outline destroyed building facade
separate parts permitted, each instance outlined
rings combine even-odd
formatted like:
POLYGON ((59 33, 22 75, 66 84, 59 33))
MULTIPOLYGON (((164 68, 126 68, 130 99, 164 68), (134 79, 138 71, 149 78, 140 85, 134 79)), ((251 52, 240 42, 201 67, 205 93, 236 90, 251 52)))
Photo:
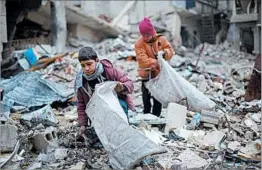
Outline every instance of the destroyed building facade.
POLYGON ((233 36, 233 41, 236 49, 241 50, 241 48, 244 48, 247 52, 257 54, 261 54, 261 0, 234 0, 233 7, 232 16, 231 18, 232 28, 235 33, 234 38, 233 36))

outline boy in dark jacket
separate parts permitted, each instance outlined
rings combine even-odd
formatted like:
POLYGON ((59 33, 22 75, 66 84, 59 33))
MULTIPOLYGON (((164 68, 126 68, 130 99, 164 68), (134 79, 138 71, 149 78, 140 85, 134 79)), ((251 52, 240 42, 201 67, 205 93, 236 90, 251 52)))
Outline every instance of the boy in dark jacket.
POLYGON ((81 65, 82 69, 78 74, 76 78, 76 82, 75 87, 76 87, 77 103, 78 121, 81 127, 80 129, 80 133, 84 132, 88 123, 88 117, 86 111, 85 113, 87 103, 88 103, 95 89, 95 85, 101 83, 105 81, 117 81, 118 83, 115 89, 117 93, 120 104, 127 115, 129 109, 133 110, 134 107, 131 98, 127 95, 133 92, 134 87, 132 81, 125 75, 113 67, 112 63, 108 60, 104 59, 103 60, 99 60, 97 55, 95 51, 90 47, 83 47, 79 52, 79 61, 81 65))

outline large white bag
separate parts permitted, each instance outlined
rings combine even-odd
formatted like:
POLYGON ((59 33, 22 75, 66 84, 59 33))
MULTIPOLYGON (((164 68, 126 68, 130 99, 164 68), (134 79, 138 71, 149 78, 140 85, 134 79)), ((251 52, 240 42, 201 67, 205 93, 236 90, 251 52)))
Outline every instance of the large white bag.
POLYGON ((97 86, 93 95, 90 101, 87 106, 86 112, 90 118, 93 126, 101 142, 109 154, 109 161, 113 168, 118 169, 130 169, 144 157, 152 154, 164 152, 165 150, 146 137, 146 136, 133 127, 129 126, 126 116, 120 104, 118 99, 114 93, 114 89, 117 83, 108 81, 97 86))
POLYGON ((160 65, 161 70, 159 74, 156 78, 150 80, 145 84, 148 89, 152 95, 153 96, 160 102, 161 102, 164 107, 167 107, 168 103, 174 102, 175 103, 180 102, 182 99, 187 98, 188 103, 189 107, 188 109, 194 111, 200 111, 203 109, 208 110, 213 108, 216 104, 185 79, 170 66, 168 62, 164 60, 160 53, 158 56, 158 60, 160 65))

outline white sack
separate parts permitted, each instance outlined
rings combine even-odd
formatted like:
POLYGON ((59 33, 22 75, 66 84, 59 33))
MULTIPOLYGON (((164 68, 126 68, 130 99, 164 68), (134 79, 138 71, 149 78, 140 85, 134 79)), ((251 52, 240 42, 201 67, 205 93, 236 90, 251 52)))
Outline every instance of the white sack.
POLYGON ((207 110, 212 109, 215 105, 215 103, 208 98, 189 82, 185 79, 171 67, 167 61, 165 61, 161 55, 158 55, 158 59, 160 66, 161 70, 159 74, 156 78, 150 80, 145 84, 148 89, 152 95, 153 96, 160 102, 161 102, 164 107, 167 107, 168 103, 172 103, 172 102, 176 103, 180 101, 184 98, 187 97, 188 105, 189 103, 189 108, 187 109, 194 111, 200 111, 203 109, 207 110))
POLYGON ((160 147, 149 139, 143 134, 129 125, 127 122, 127 119, 118 99, 114 93, 114 89, 117 83, 108 81, 107 82, 97 85, 94 93, 90 101, 87 106, 86 112, 90 118, 93 126, 100 140, 107 151, 108 151, 110 164, 116 169, 130 169, 144 157, 152 154, 159 153, 166 151, 160 147))

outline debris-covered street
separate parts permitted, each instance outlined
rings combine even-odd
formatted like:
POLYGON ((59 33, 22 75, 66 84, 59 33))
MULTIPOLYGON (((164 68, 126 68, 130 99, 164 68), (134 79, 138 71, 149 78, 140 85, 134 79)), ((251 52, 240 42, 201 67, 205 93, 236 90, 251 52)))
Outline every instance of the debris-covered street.
MULTIPOLYGON (((55 8, 60 16, 63 12, 70 31, 74 19, 80 26, 83 18, 92 25, 89 30, 88 24, 82 27, 78 26, 74 29, 79 35, 88 38, 82 39, 77 36, 68 36, 63 42, 63 27, 53 35, 53 44, 40 41, 41 37, 34 44, 31 40, 21 44, 12 42, 9 49, 6 42, 2 52, 0 89, 1 95, 0 130, 1 134, 0 143, 0 169, 72 169, 125 169, 148 170, 155 169, 190 170, 212 170, 231 169, 242 170, 261 169, 261 46, 256 54, 248 51, 248 44, 245 50, 236 48, 236 43, 231 41, 233 35, 230 20, 225 40, 218 43, 201 40, 195 42, 196 36, 191 35, 186 38, 182 30, 184 20, 180 20, 179 34, 168 26, 168 21, 177 26, 177 20, 170 19, 170 14, 154 15, 150 17, 156 31, 160 31, 172 45, 174 53, 169 61, 164 58, 169 54, 164 50, 165 54, 159 53, 155 56, 160 68, 158 76, 150 78, 146 81, 139 76, 139 54, 137 48, 137 41, 141 34, 143 39, 141 24, 145 19, 136 24, 136 29, 141 32, 123 31, 125 27, 133 24, 118 24, 124 15, 134 15, 134 8, 139 1, 128 1, 120 13, 111 20, 105 16, 93 17, 78 11, 77 5, 67 4, 63 6, 64 11, 60 9, 60 3, 50 1, 51 9, 55 8), (84 74, 84 63, 80 58, 82 47, 91 47, 96 53, 100 63, 107 61, 124 75, 113 72, 122 78, 118 81, 111 81, 105 76, 106 81, 98 82, 93 90, 84 109, 84 114, 88 117, 85 131, 81 131, 83 125, 79 104, 81 100, 87 100, 79 94, 78 77, 80 71, 84 74), (119 94, 116 88, 125 76, 129 78, 125 82, 131 81, 133 89, 129 97, 133 100, 134 109, 129 108, 127 114, 118 96, 119 94), (159 101, 163 108, 160 116, 150 113, 145 113, 144 95, 143 88, 147 88, 154 104, 155 100, 159 101), (99 28, 100 34, 94 31, 99 28)), ((42 5, 37 10, 29 13, 26 19, 29 23, 22 23, 28 26, 32 20, 37 23, 35 16, 45 14, 48 5, 42 5)), ((17 26, 17 32, 14 37, 30 35, 25 29, 17 26)), ((121 92, 132 88, 121 82, 122 87, 121 92)), ((221 25, 216 35, 220 34, 225 29, 221 25)), ((180 11, 175 17, 183 17, 184 13, 180 11)), ((260 0, 255 0, 261 10, 261 4, 260 0)), ((58 24, 67 25, 62 21, 58 20, 58 24)), ((242 45, 247 41, 241 40, 242 45)), ((89 77, 85 75, 90 84, 89 77)))

